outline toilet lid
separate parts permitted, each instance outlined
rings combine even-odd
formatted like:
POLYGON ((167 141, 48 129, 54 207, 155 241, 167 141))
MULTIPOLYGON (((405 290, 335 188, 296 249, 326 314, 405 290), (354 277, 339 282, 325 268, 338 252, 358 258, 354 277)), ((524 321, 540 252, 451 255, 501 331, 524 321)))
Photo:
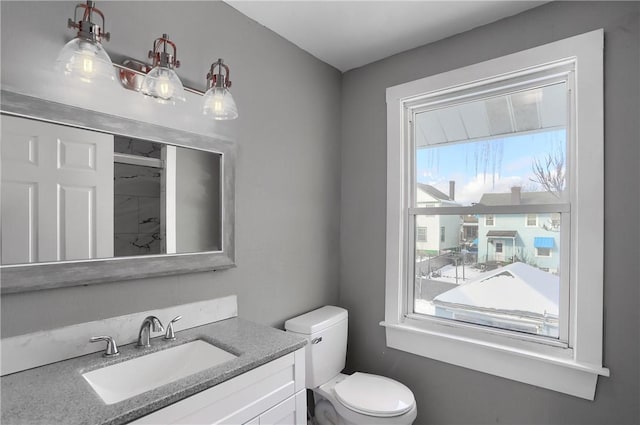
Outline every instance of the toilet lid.
POLYGON ((385 417, 399 416, 411 410, 415 402, 413 394, 406 386, 392 379, 376 375, 357 372, 335 385, 334 389, 338 400, 346 407, 356 412, 372 416, 385 417))

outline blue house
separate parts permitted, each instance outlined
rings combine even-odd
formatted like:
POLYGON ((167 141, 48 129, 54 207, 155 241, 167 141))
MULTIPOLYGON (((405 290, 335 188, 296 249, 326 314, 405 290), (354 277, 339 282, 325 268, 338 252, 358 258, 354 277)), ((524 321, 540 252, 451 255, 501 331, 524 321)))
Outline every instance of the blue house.
MULTIPOLYGON (((553 273, 558 273, 560 265, 560 213, 521 213, 517 214, 486 214, 478 215, 478 264, 504 264, 519 261, 553 273)), ((546 192, 521 192, 521 187, 513 187, 511 193, 485 193, 478 204, 488 206, 511 205, 528 205, 554 203, 558 201, 553 194, 546 192)))

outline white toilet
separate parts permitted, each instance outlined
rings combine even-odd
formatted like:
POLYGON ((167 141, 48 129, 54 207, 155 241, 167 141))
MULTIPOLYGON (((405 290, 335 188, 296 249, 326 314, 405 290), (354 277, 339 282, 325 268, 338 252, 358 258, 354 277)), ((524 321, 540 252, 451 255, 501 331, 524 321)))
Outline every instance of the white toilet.
POLYGON ((285 329, 308 339, 309 343, 306 347, 306 386, 313 391, 316 400, 315 411, 315 418, 318 425, 411 425, 416 418, 417 409, 413 393, 404 385, 392 379, 376 375, 356 372, 352 376, 340 373, 345 366, 347 342, 348 314, 346 310, 335 306, 326 306, 300 316, 285 321, 285 329))

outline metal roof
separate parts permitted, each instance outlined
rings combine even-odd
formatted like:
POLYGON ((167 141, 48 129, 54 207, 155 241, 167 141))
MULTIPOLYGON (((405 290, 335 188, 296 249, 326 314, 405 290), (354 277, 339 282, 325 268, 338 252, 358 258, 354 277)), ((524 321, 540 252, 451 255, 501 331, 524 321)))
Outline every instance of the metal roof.
POLYGON ((515 238, 517 235, 517 231, 513 230, 514 231, 504 230, 499 231, 497 230, 490 230, 492 231, 488 231, 486 236, 490 238, 493 237, 504 237, 515 238))
POLYGON ((520 91, 496 97, 492 97, 423 112, 416 115, 416 144, 417 148, 450 142, 489 139, 542 130, 561 128, 566 127, 566 88, 564 84, 555 84, 549 86, 520 91))
MULTIPOLYGON (((520 192, 520 205, 547 204, 560 202, 560 199, 552 193, 548 192, 520 192)), ((490 206, 505 205, 513 205, 512 199, 513 195, 510 191, 507 193, 487 193, 483 194, 478 204, 490 206)))

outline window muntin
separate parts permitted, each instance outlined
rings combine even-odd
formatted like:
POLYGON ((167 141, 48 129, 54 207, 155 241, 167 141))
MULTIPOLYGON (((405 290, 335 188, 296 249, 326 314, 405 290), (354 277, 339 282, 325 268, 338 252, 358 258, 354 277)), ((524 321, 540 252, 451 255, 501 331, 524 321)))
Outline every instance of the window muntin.
POLYGON ((416 232, 416 242, 427 242, 427 228, 425 227, 417 227, 416 232))
MULTIPOLYGON (((418 226, 427 222, 440 229, 440 243, 427 249, 416 241, 411 249, 415 260, 414 273, 408 277, 414 290, 410 310, 419 316, 458 321, 564 341, 568 341, 568 323, 560 323, 560 308, 566 318, 569 306, 566 299, 560 300, 561 286, 569 284, 567 277, 561 273, 560 254, 550 262, 552 248, 546 245, 552 239, 556 252, 561 249, 558 205, 567 210, 567 125, 569 121, 567 102, 568 81, 563 77, 541 86, 534 82, 527 88, 510 89, 489 97, 475 97, 469 102, 441 100, 442 106, 418 106, 407 117, 413 124, 412 142, 413 162, 413 208, 408 209, 409 221, 418 226), (477 239, 465 241, 464 216, 475 216, 477 223, 477 239), (461 235, 445 244, 446 235, 461 235), (537 296, 543 288, 547 296, 537 296), (549 226, 537 226, 543 221, 549 226)), ((567 226, 563 237, 569 237, 567 226)))

